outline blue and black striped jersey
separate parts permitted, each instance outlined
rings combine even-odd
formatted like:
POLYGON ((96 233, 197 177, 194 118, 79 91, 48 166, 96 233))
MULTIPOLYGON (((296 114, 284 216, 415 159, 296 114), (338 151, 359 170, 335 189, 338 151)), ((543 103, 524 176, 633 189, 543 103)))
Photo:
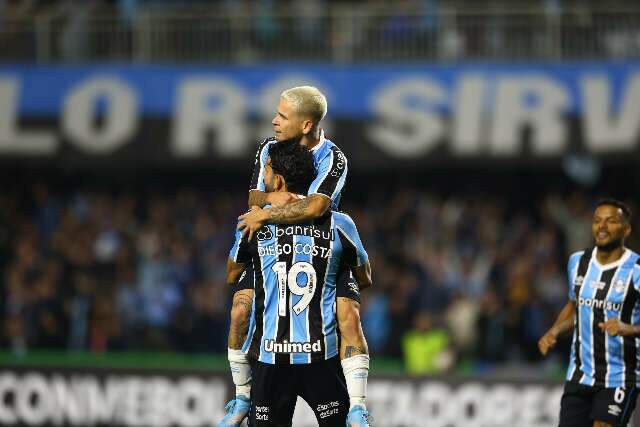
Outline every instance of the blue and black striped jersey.
MULTIPOLYGON (((324 133, 322 130, 319 144, 311 150, 313 154, 317 175, 315 179, 308 190, 307 195, 318 194, 322 194, 328 197, 332 200, 331 208, 337 211, 339 205, 342 193, 344 189, 348 171, 348 164, 346 156, 343 153, 333 142, 324 137, 324 133)), ((268 156, 270 146, 277 143, 276 138, 268 138, 261 143, 257 152, 250 186, 250 190, 256 190, 265 191, 264 180, 264 170, 268 156)))
POLYGON ((638 351, 640 340, 634 337, 613 337, 599 329, 598 324, 612 318, 619 318, 623 323, 634 324, 640 323, 640 307, 639 303, 640 287, 640 256, 627 248, 619 261, 602 266, 596 259, 596 248, 575 253, 570 257, 568 265, 569 298, 576 303, 576 313, 570 363, 567 375, 567 381, 586 385, 610 388, 627 387, 635 387, 639 384, 638 351))
POLYGON ((343 213, 332 212, 310 224, 265 226, 256 234, 251 242, 245 242, 240 232, 236 232, 236 239, 229 257, 239 263, 253 262, 255 294, 248 338, 243 349, 252 359, 271 364, 306 364, 329 359, 337 355, 339 350, 337 325, 335 313, 336 295, 336 282, 342 268, 361 266, 369 260, 352 218, 343 213))

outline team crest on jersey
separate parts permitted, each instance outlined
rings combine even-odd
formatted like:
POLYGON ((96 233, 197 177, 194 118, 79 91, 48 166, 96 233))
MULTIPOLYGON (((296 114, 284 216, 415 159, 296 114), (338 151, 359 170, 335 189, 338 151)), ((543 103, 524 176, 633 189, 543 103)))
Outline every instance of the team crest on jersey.
POLYGON ((584 278, 583 276, 577 276, 574 281, 574 286, 580 287, 583 284, 584 278))
POLYGON ((273 239, 273 233, 269 227, 265 225, 256 233, 256 236, 259 241, 269 240, 273 239))
POLYGON ((620 280, 618 280, 613 286, 615 291, 618 292, 623 292, 625 289, 625 285, 624 281, 620 280))

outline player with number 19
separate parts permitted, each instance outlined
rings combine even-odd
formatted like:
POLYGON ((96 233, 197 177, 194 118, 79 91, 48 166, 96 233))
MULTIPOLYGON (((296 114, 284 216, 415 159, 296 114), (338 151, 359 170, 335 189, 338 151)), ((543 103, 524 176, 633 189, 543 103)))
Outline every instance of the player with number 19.
MULTIPOLYGON (((240 218, 239 226, 250 240, 256 235, 261 235, 264 224, 303 224, 319 219, 328 211, 337 209, 345 185, 348 167, 347 160, 341 150, 331 141, 325 138, 320 123, 327 111, 326 97, 315 87, 305 86, 288 89, 282 93, 273 122, 275 138, 267 138, 258 148, 251 183, 248 203, 252 210, 240 218), (270 150, 277 144, 292 140, 311 151, 314 164, 317 174, 305 191, 300 191, 307 197, 299 197, 287 191, 266 191, 266 180, 270 150)), ((369 366, 369 354, 359 317, 360 288, 349 268, 341 268, 336 287, 336 308, 341 346, 340 355, 350 397, 349 427, 367 426, 366 387, 369 366)), ((253 304, 255 277, 253 263, 249 263, 237 282, 230 283, 234 289, 228 345, 228 356, 236 391, 235 398, 226 405, 227 414, 218 427, 237 427, 248 412, 251 389, 251 373, 246 353, 242 351, 242 344, 247 334, 253 304)))
MULTIPOLYGON (((285 224, 265 225, 249 242, 239 230, 230 255, 229 282, 238 278, 247 264, 254 263, 255 291, 249 336, 244 349, 252 363, 252 412, 249 420, 257 426, 290 426, 297 396, 306 400, 314 411, 320 426, 344 426, 349 408, 349 396, 339 358, 341 347, 335 310, 336 300, 336 284, 342 270, 349 267, 362 288, 371 285, 370 264, 354 223, 348 215, 330 210, 322 218, 303 224, 285 224)), ((267 191, 301 194, 305 192, 315 174, 311 152, 294 141, 282 141, 271 148, 267 162, 264 179, 267 191)))

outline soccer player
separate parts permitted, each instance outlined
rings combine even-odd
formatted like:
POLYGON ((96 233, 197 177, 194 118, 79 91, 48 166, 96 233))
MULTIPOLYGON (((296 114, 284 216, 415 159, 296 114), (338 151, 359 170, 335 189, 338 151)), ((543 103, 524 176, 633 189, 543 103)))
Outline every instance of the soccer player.
MULTIPOLYGON (((320 426, 346 426, 359 427, 369 426, 367 413, 363 410, 349 410, 351 392, 362 392, 366 384, 367 370, 361 369, 345 381, 347 370, 340 366, 339 355, 345 356, 351 343, 338 337, 338 328, 335 310, 338 280, 341 269, 348 268, 352 270, 361 287, 365 288, 371 285, 371 271, 367 256, 354 223, 346 214, 328 210, 321 218, 302 224, 267 225, 261 228, 252 240, 244 239, 242 230, 237 231, 228 266, 228 282, 236 282, 249 262, 254 264, 255 290, 249 335, 245 348, 252 363, 252 377, 250 422, 256 426, 291 426, 297 396, 302 397, 312 408, 320 426)), ((296 199, 306 192, 315 174, 312 154, 295 140, 278 142, 270 148, 264 174, 265 190, 276 192, 291 192, 296 199)))
MULTIPOLYGON (((262 207, 269 203, 272 208, 253 210, 242 218, 249 238, 266 223, 303 223, 319 218, 329 209, 337 209, 346 178, 348 166, 346 158, 340 149, 324 136, 319 124, 326 114, 327 104, 325 97, 318 89, 308 86, 290 88, 282 93, 276 115, 273 120, 275 138, 268 138, 260 145, 256 157, 249 196, 249 205, 262 207), (307 197, 300 199, 289 192, 266 192, 264 179, 270 148, 282 141, 296 138, 313 153, 314 164, 318 173, 306 192, 307 197)), ((360 322, 359 309, 360 298, 358 285, 349 269, 342 269, 337 282, 337 315, 341 340, 348 343, 341 357, 348 385, 360 381, 354 377, 364 377, 364 387, 350 387, 351 410, 366 411, 366 376, 369 369, 368 350, 360 322)), ((248 329, 252 306, 255 275, 250 262, 236 287, 232 305, 228 355, 236 390, 236 399, 228 405, 229 416, 224 419, 237 420, 249 411, 248 397, 251 389, 251 376, 246 354, 241 351, 243 340, 248 329)), ((224 427, 237 425, 223 421, 219 426, 224 427)))
POLYGON ((574 329, 569 368, 567 373, 564 393, 561 400, 560 427, 610 427, 626 426, 634 409, 638 392, 638 342, 636 337, 640 336, 640 313, 638 304, 640 293, 640 256, 623 245, 631 230, 631 212, 627 205, 615 199, 605 199, 597 204, 592 223, 592 232, 596 247, 573 254, 569 259, 568 268, 569 300, 550 329, 539 341, 539 350, 544 356, 554 347, 558 336, 564 332, 574 329))

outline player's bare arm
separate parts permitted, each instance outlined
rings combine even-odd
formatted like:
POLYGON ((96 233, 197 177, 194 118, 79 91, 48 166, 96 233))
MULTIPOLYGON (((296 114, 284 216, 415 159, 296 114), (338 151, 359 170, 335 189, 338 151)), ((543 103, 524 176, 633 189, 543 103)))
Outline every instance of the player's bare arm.
MULTIPOLYGON (((368 355, 368 346, 362 330, 360 318, 360 303, 349 298, 338 297, 337 310, 338 324, 341 337, 340 356, 342 360, 361 354, 368 355)), ((357 267, 351 267, 351 270, 360 288, 363 289, 370 287, 372 284, 370 263, 368 261, 362 265, 357 267)))
POLYGON ((340 347, 340 356, 341 360, 362 354, 368 355, 368 346, 362 330, 359 314, 360 303, 349 298, 339 297, 336 311, 341 338, 340 347))
MULTIPOLYGON (((235 292, 233 299, 231 315, 230 329, 228 339, 228 346, 230 349, 239 350, 241 349, 247 334, 249 326, 249 317, 251 313, 253 300, 253 290, 245 289, 235 292)), ((226 280, 229 285, 235 285, 238 281, 243 271, 245 270, 246 264, 242 263, 236 263, 233 259, 229 258, 227 262, 227 269, 226 280)))
POLYGON ((257 206, 261 208, 268 204, 272 205, 274 207, 280 207, 284 206, 293 201, 298 200, 292 193, 288 192, 271 192, 269 193, 258 190, 251 190, 249 194, 248 207, 257 206))
POLYGON ((561 311, 553 325, 539 340, 538 345, 539 350, 543 356, 546 356, 551 349, 556 345, 557 337, 565 332, 572 330, 574 325, 574 318, 576 310, 576 305, 574 301, 568 301, 567 303, 561 311))
POLYGON ((263 208, 268 202, 267 198, 269 194, 259 190, 252 190, 249 192, 248 205, 249 207, 256 206, 263 208))
POLYGON ((278 208, 265 209, 263 215, 266 219, 265 222, 273 224, 291 224, 309 221, 318 218, 324 214, 329 207, 331 200, 327 197, 319 194, 315 194, 308 197, 289 204, 285 206, 278 208))
POLYGON ((605 322, 601 322, 597 325, 601 330, 612 336, 616 336, 631 337, 640 336, 640 325, 633 325, 622 322, 619 318, 611 318, 605 322))
POLYGON ((249 212, 239 217, 238 230, 244 230, 250 241, 256 232, 266 224, 293 224, 311 221, 322 216, 330 206, 331 201, 328 197, 318 194, 314 194, 310 196, 288 204, 284 206, 265 209, 253 209, 249 212))
POLYGON ((234 293, 231 314, 230 329, 228 339, 228 347, 235 350, 240 350, 246 338, 249 327, 249 317, 251 314, 253 299, 253 290, 244 289, 234 293))

